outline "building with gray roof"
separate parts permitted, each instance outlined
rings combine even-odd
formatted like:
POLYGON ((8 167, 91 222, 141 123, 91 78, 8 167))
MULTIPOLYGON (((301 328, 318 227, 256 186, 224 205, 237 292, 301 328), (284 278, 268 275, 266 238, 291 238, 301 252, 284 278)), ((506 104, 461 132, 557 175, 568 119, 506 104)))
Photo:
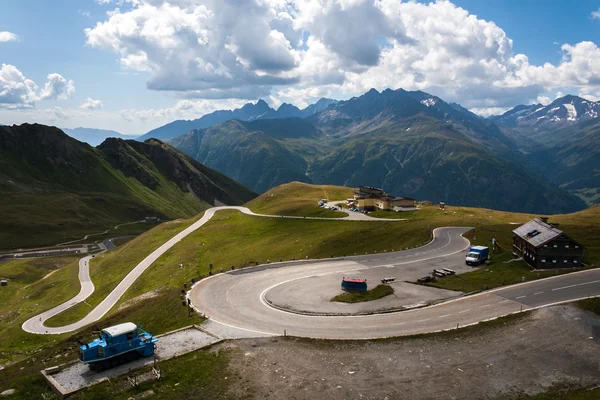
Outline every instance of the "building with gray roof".
POLYGON ((558 224, 549 224, 546 218, 538 219, 536 218, 514 230, 513 243, 513 254, 522 258, 529 264, 536 269, 548 269, 578 267, 582 266, 584 247, 579 243, 568 236, 558 228, 558 224))

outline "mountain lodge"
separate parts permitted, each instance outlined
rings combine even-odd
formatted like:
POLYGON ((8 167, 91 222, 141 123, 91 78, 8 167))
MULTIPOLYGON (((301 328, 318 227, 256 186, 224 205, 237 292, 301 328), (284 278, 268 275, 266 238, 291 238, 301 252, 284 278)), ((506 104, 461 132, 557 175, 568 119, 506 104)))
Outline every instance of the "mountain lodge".
POLYGON ((572 267, 578 267, 582 266, 584 246, 569 237, 563 232, 557 228, 558 224, 555 223, 551 224, 547 223, 548 218, 541 218, 541 220, 536 218, 514 230, 513 243, 513 254, 522 258, 529 264, 536 269, 548 269, 572 267))
POLYGON ((358 208, 362 210, 372 211, 378 209, 383 210, 406 211, 410 211, 415 210, 415 199, 412 198, 398 197, 385 193, 382 189, 366 186, 360 186, 359 189, 354 192, 354 199, 357 203, 358 208))

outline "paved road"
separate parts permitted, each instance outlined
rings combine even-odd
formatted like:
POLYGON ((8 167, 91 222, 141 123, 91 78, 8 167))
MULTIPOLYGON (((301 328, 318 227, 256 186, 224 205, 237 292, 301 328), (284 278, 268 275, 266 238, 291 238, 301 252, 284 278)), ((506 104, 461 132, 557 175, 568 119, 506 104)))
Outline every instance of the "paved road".
POLYGON ((44 322, 48 319, 85 300, 93 293, 94 287, 89 276, 89 256, 80 260, 79 278, 82 286, 79 294, 68 301, 52 309, 38 315, 28 320, 22 325, 22 329, 30 333, 43 334, 60 334, 74 331, 100 319, 115 305, 122 296, 144 271, 163 254, 188 235, 202 226, 210 220, 216 212, 223 210, 236 210, 248 215, 272 218, 311 219, 316 219, 333 221, 348 220, 396 222, 400 220, 373 218, 361 214, 351 215, 345 218, 335 219, 325 218, 285 216, 277 216, 254 213, 246 207, 225 206, 212 208, 206 211, 203 217, 170 239, 149 255, 136 266, 101 303, 80 321, 61 327, 45 327, 44 322))
POLYGON ((79 303, 84 301, 94 292, 95 288, 89 273, 89 262, 94 256, 87 256, 79 260, 79 274, 78 274, 81 286, 80 292, 74 297, 68 301, 57 306, 43 313, 31 318, 23 323, 22 328, 24 331, 32 333, 52 333, 50 331, 57 328, 48 328, 44 326, 44 322, 48 319, 70 308, 79 303))
MULTIPOLYGON (((280 286, 296 282, 307 289, 299 291, 305 296, 310 294, 312 285, 302 285, 315 276, 324 279, 331 275, 336 275, 338 284, 341 275, 361 273, 366 269, 385 267, 398 261, 406 266, 424 261, 417 252, 431 251, 430 257, 447 257, 460 247, 460 230, 443 230, 439 229, 437 238, 449 232, 453 239, 446 243, 437 239, 427 247, 394 254, 386 254, 387 260, 374 260, 374 255, 345 261, 340 260, 259 270, 255 272, 243 271, 221 274, 202 281, 195 285, 189 294, 192 303, 196 309, 210 318, 213 329, 228 331, 231 337, 253 334, 260 335, 281 335, 285 333, 296 336, 329 339, 368 339, 426 333, 466 326, 513 313, 594 296, 600 296, 600 268, 531 282, 460 298, 428 307, 406 311, 371 315, 333 316, 299 314, 270 304, 268 300, 269 294, 280 286)), ((288 288, 288 302, 302 301, 288 288)), ((312 295, 319 296, 318 289, 312 295)))

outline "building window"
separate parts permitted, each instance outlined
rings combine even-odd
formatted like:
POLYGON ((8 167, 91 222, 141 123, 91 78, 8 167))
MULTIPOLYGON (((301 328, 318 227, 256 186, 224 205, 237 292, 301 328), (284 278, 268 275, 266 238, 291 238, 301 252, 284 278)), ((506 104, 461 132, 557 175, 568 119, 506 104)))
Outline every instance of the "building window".
POLYGON ((569 245, 567 244, 566 243, 565 248, 569 248, 569 245))
POLYGON ((543 246, 546 248, 549 246, 546 244, 543 246))
POLYGON ((579 262, 577 260, 573 260, 573 263, 576 264, 579 262))
POLYGON ((564 263, 567 263, 567 259, 564 259, 564 263))
POLYGON ((556 263, 558 261, 554 259, 553 261, 552 259, 552 263, 556 263))
POLYGON ((575 247, 576 249, 580 247, 578 246, 577 244, 575 247))
POLYGON ((544 263, 547 261, 545 259, 541 259, 541 262, 544 263))
POLYGON ((557 248, 557 244, 554 244, 553 247, 556 248, 557 248))

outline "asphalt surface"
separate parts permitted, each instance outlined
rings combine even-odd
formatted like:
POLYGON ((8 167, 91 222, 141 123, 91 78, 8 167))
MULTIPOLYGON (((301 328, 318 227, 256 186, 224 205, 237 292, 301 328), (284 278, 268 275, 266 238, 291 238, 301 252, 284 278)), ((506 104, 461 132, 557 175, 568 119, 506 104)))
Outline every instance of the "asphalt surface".
MULTIPOLYGON (((360 276, 373 270, 395 268, 397 273, 405 268, 408 272, 418 270, 418 265, 429 262, 465 256, 460 253, 465 246, 465 240, 460 235, 467 228, 440 228, 435 230, 436 239, 426 247, 400 252, 310 263, 285 264, 285 268, 272 267, 226 273, 214 276, 197 283, 189 293, 192 304, 200 312, 209 317, 213 328, 222 331, 230 330, 230 336, 267 335, 290 335, 304 337, 331 339, 369 339, 434 332, 462 327, 514 313, 594 296, 600 296, 600 269, 589 270, 545 279, 494 290, 471 296, 462 297, 428 307, 390 313, 379 313, 368 315, 318 315, 313 308, 306 313, 307 304, 312 306, 320 304, 324 307, 324 314, 330 313, 330 296, 324 297, 318 281, 334 276, 338 288, 342 276, 360 276), (272 293, 285 286, 274 301, 272 293), (312 297, 315 301, 307 301, 306 297, 312 297)), ((333 303, 339 307, 341 314, 346 313, 353 305, 333 303)))
MULTIPOLYGON (((592 270, 541 280, 461 298, 423 308, 393 313, 347 316, 304 315, 271 306, 266 300, 268 291, 280 285, 295 280, 302 284, 302 280, 317 275, 354 273, 356 271, 391 268, 402 268, 409 270, 418 264, 451 257, 464 250, 468 242, 460 236, 467 228, 439 228, 434 231, 435 239, 424 247, 398 252, 351 257, 341 260, 284 263, 217 275, 201 281, 188 293, 196 309, 209 317, 211 327, 222 332, 222 337, 236 337, 285 334, 307 337, 341 339, 364 339, 425 333, 454 328, 529 309, 600 295, 600 270, 592 270)), ((25 322, 22 327, 26 332, 42 334, 58 334, 74 331, 102 318, 118 301, 135 280, 163 254, 188 235, 207 223, 218 210, 237 210, 246 214, 274 218, 320 219, 319 218, 285 217, 255 214, 245 207, 215 207, 206 211, 203 217, 159 247, 138 264, 101 303, 80 321, 63 327, 44 327, 44 321, 84 300, 93 292, 93 285, 89 278, 89 256, 81 259, 79 275, 82 286, 80 293, 74 298, 25 322)), ((348 218, 334 220, 376 220, 362 214, 352 213, 348 218)), ((381 219, 387 223, 399 220, 381 219)))
MULTIPOLYGON (((45 327, 44 322, 48 319, 87 299, 95 290, 89 276, 89 261, 91 257, 85 257, 80 260, 79 277, 81 285, 80 294, 60 305, 29 319, 22 325, 22 329, 29 333, 44 334, 60 334, 74 331, 100 319, 117 303, 122 296, 144 271, 163 254, 188 235, 198 229, 210 220, 216 212, 223 210, 236 210, 248 215, 272 218, 311 219, 333 220, 325 218, 263 215, 254 213, 246 207, 228 206, 210 208, 206 211, 203 217, 170 239, 149 255, 137 265, 130 272, 106 298, 87 315, 79 321, 62 327, 45 327)), ((371 221, 376 220, 391 222, 396 222, 400 220, 374 218, 358 213, 350 213, 348 217, 336 219, 335 220, 371 221)))
POLYGON ((78 275, 81 286, 80 292, 74 297, 68 301, 57 306, 43 313, 31 318, 23 323, 22 329, 30 333, 52 333, 57 328, 49 328, 44 326, 44 322, 48 319, 72 307, 88 298, 93 293, 95 289, 93 282, 91 280, 89 272, 89 262, 93 256, 87 256, 79 260, 79 271, 78 275))

